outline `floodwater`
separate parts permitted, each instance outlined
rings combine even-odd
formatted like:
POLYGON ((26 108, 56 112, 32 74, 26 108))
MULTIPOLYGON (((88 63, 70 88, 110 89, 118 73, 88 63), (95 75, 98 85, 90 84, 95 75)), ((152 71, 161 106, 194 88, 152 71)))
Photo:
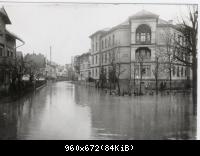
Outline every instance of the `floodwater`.
POLYGON ((179 93, 171 95, 153 95, 125 97, 121 97, 113 95, 109 95, 102 91, 91 87, 71 84, 70 82, 57 82, 53 83, 48 83, 47 86, 34 93, 29 94, 16 101, 4 103, 0 102, 0 139, 35 139, 51 139, 56 140, 65 139, 63 140, 74 139, 125 139, 157 139, 196 139, 196 116, 193 117, 192 96, 179 93))

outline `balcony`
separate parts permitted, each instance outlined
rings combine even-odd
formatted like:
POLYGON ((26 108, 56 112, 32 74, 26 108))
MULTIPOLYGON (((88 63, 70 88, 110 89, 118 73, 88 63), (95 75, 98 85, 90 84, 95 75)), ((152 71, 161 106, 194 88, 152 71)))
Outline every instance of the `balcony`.
POLYGON ((10 57, 1 57, 0 55, 0 66, 9 66, 7 67, 11 66, 15 66, 15 59, 10 57))

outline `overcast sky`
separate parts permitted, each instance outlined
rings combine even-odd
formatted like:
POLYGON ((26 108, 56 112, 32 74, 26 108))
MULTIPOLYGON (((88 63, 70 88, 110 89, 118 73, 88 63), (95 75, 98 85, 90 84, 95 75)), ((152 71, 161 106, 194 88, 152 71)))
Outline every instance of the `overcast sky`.
POLYGON ((181 15, 185 16, 187 12, 187 7, 184 5, 156 5, 122 4, 118 5, 104 4, 16 4, 8 3, 4 5, 12 24, 7 26, 8 30, 16 34, 23 39, 27 43, 22 47, 17 50, 24 52, 24 54, 33 52, 37 53, 41 53, 45 55, 49 58, 49 50, 50 44, 52 47, 52 60, 60 64, 65 64, 71 62, 71 56, 72 56, 86 52, 90 49, 90 40, 89 36, 96 31, 103 28, 112 27, 126 20, 130 16, 143 9, 154 13, 159 15, 161 19, 170 20, 177 20, 177 17, 181 15))

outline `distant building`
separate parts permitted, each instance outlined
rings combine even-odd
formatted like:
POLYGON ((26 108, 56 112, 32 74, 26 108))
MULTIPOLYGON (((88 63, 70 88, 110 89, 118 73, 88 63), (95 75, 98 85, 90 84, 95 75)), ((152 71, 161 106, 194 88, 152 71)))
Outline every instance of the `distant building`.
POLYGON ((53 62, 51 62, 47 60, 45 69, 46 73, 47 80, 48 79, 53 79, 53 80, 57 79, 57 64, 53 62))
POLYGON ((61 65, 57 65, 57 70, 56 68, 57 72, 56 74, 57 76, 57 80, 67 80, 68 74, 67 76, 67 71, 66 67, 61 65))
POLYGON ((90 52, 82 54, 79 58, 80 60, 80 71, 79 80, 86 80, 91 76, 90 67, 90 56, 91 56, 90 52))
POLYGON ((66 64, 65 67, 67 76, 67 80, 75 80, 75 72, 73 68, 73 64, 66 64))
POLYGON ((15 79, 16 75, 15 73, 16 71, 16 40, 18 40, 24 43, 22 39, 19 38, 19 37, 12 33, 7 30, 6 27, 7 24, 11 24, 11 22, 4 8, 2 7, 0 10, 0 90, 8 90, 9 86, 13 79, 15 79))
POLYGON ((80 74, 80 55, 77 55, 73 57, 72 60, 72 66, 74 74, 73 78, 74 80, 78 80, 78 78, 80 74))

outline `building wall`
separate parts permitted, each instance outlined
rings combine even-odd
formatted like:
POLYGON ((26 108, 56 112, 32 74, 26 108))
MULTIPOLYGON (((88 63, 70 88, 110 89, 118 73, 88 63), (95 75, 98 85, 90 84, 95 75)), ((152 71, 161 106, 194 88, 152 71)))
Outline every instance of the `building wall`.
MULTIPOLYGON (((95 42, 97 38, 98 38, 100 42, 98 42, 100 47, 99 46, 99 51, 95 51, 92 53, 91 64, 91 74, 92 78, 97 79, 99 79, 100 69, 101 67, 99 66, 103 66, 106 72, 107 77, 108 79, 108 74, 110 63, 111 63, 113 59, 119 63, 124 64, 124 65, 120 65, 124 67, 125 66, 130 67, 130 65, 128 66, 126 65, 129 61, 130 63, 130 30, 126 27, 124 28, 118 28, 105 34, 101 34, 101 36, 100 37, 98 33, 96 38, 94 35, 92 41, 93 42, 95 42), (96 58, 97 56, 97 60, 100 62, 96 62, 96 58)), ((127 71, 123 71, 123 76, 120 76, 120 78, 123 78, 130 77, 128 71, 126 70, 127 71)))

